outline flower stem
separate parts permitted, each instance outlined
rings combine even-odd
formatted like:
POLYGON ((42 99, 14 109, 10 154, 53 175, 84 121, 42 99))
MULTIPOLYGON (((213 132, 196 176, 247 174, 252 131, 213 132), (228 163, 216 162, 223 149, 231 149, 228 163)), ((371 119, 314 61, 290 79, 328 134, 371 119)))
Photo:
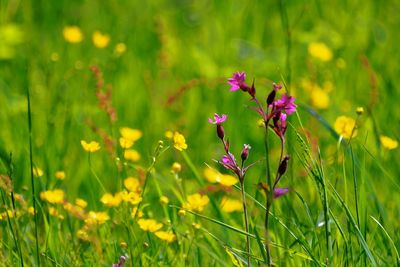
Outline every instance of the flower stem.
POLYGON ((244 178, 240 183, 240 187, 242 195, 242 199, 244 216, 245 229, 247 234, 246 235, 247 254, 247 265, 250 266, 250 238, 248 234, 249 232, 248 214, 247 213, 246 197, 244 186, 244 178))
POLYGON ((268 121, 264 121, 266 129, 265 128, 264 143, 265 147, 266 163, 266 177, 267 183, 269 190, 267 193, 266 200, 266 210, 264 226, 265 228, 265 236, 266 234, 265 243, 265 248, 267 255, 267 266, 272 266, 272 261, 269 243, 269 214, 273 199, 273 194, 272 185, 273 187, 272 179, 270 173, 269 151, 268 134, 268 121))

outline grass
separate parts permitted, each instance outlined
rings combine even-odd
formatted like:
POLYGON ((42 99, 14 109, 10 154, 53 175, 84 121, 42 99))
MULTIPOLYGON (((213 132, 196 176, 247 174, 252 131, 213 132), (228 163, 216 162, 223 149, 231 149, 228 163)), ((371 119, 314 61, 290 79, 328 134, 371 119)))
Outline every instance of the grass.
MULTIPOLYGON (((126 256, 125 266, 173 265, 208 266, 246 266, 248 259, 253 266, 268 265, 269 256, 264 244, 269 244, 272 263, 278 266, 399 266, 400 237, 397 232, 399 225, 399 169, 396 164, 400 149, 388 149, 380 138, 383 134, 399 141, 398 126, 400 111, 397 107, 399 74, 398 30, 400 23, 397 15, 400 5, 395 1, 333 2, 253 1, 212 2, 208 1, 59 1, 55 2, 2 0, 0 4, 0 190, 0 262, 8 266, 110 266, 126 256), (289 193, 266 206, 266 194, 257 185, 266 180, 264 136, 265 128, 259 127, 257 114, 250 109, 252 103, 244 92, 230 92, 226 80, 236 71, 246 71, 249 84, 255 79, 258 98, 263 101, 270 91, 272 82, 282 82, 288 92, 296 97, 297 113, 289 118, 285 150, 291 157, 287 171, 280 181, 280 186, 290 189, 289 193), (224 174, 231 174, 214 161, 225 153, 212 126, 206 121, 215 113, 229 114, 224 126, 231 150, 238 160, 244 143, 251 145, 249 162, 257 162, 246 175, 241 192, 239 184, 224 186, 225 176, 208 177, 204 170, 210 167, 224 174), (335 129, 335 120, 342 115, 353 118, 357 124, 357 134, 350 139, 341 137, 335 129), (123 148, 119 143, 122 126, 140 130, 142 135, 131 148, 123 148), (79 43, 70 43, 62 36, 65 26, 77 25, 84 36, 79 43), (188 148, 179 152, 173 139, 166 137, 166 131, 179 132, 185 137, 188 148), (97 47, 92 41, 94 31, 109 35, 109 42, 104 49, 97 47), (99 142, 100 150, 90 153, 82 149, 81 140, 99 142), (227 197, 240 202, 237 210, 229 213, 222 203, 227 197), (242 193, 247 205, 249 232, 243 229, 242 193), (131 161, 124 156, 128 149, 134 149, 140 156, 131 161), (152 229, 144 231, 139 219, 155 219, 144 226, 152 229), (270 213, 268 236, 265 230, 265 213, 270 213), (319 43, 326 45, 313 54, 310 47, 319 43), (56 178, 57 170, 65 173, 65 179, 56 178), (364 114, 356 115, 356 107, 364 107, 364 114), (192 196, 196 203, 189 203, 192 196)), ((270 131, 268 135, 268 158, 271 174, 279 167, 280 140, 270 131)))

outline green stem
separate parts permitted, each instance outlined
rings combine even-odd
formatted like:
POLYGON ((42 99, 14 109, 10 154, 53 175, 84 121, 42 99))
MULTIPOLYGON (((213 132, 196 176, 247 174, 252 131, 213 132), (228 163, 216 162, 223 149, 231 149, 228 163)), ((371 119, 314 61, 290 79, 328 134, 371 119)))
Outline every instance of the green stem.
POLYGON ((100 179, 95 172, 92 167, 91 160, 91 154, 89 151, 88 157, 88 161, 89 167, 93 175, 96 179, 104 192, 104 193, 108 193, 107 192, 103 184, 100 179))
POLYGON ((183 150, 181 153, 185 161, 191 170, 194 174, 196 179, 201 186, 204 185, 204 182, 201 176, 197 170, 195 166, 187 154, 186 151, 183 150))
POLYGON ((28 119, 29 141, 29 148, 30 168, 31 188, 34 213, 35 233, 36 257, 37 263, 39 267, 40 267, 39 247, 38 238, 38 222, 36 205, 35 190, 34 178, 33 171, 33 158, 32 137, 32 122, 31 109, 31 105, 29 88, 28 85, 26 91, 28 103, 28 119))
MULTIPOLYGON (((249 227, 247 209, 246 200, 246 196, 244 186, 244 176, 240 182, 240 187, 242 195, 242 199, 244 216, 245 229, 248 234, 249 232, 249 227)), ((250 239, 249 235, 246 235, 247 259, 247 265, 250 266, 250 239)))
POLYGON ((267 255, 267 264, 268 266, 272 266, 272 261, 269 243, 269 214, 273 199, 273 192, 272 188, 273 184, 272 179, 270 173, 269 150, 268 133, 269 129, 268 128, 268 121, 265 121, 265 128, 264 143, 265 147, 266 163, 266 175, 267 183, 269 190, 267 193, 266 200, 266 207, 265 220, 264 225, 266 233, 265 243, 265 247, 267 255))

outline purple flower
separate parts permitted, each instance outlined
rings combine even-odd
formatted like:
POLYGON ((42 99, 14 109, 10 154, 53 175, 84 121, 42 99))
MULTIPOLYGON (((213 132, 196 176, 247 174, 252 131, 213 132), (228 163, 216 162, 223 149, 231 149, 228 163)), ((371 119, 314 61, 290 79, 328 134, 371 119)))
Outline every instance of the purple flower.
POLYGON ((216 112, 214 115, 214 121, 210 118, 208 119, 209 123, 213 124, 217 124, 217 125, 222 123, 222 122, 226 121, 227 117, 227 115, 223 114, 222 113, 221 118, 216 112))
POLYGON ((234 155, 229 152, 229 155, 224 155, 221 160, 220 163, 221 164, 226 168, 231 170, 236 171, 238 167, 236 161, 234 157, 234 155))
POLYGON ((272 86, 273 86, 273 90, 276 91, 280 90, 283 86, 280 82, 279 84, 273 83, 272 86))
POLYGON ((287 188, 274 188, 274 198, 278 198, 284 195, 289 192, 289 189, 287 188))
POLYGON ((298 105, 294 104, 295 98, 292 97, 286 94, 283 94, 281 99, 276 100, 274 103, 274 104, 276 111, 283 111, 287 113, 287 115, 289 115, 295 112, 298 105))
POLYGON ((250 148, 251 150, 251 146, 247 144, 244 144, 244 147, 241 153, 241 158, 243 161, 247 160, 249 153, 250 148))
POLYGON ((243 84, 246 78, 246 73, 244 72, 235 72, 232 77, 228 79, 228 84, 231 85, 230 91, 237 91, 235 90, 241 89, 241 87, 243 84))
POLYGON ((124 264, 126 260, 126 257, 125 256, 121 256, 120 258, 120 262, 118 264, 114 264, 111 266, 116 267, 123 267, 124 264))

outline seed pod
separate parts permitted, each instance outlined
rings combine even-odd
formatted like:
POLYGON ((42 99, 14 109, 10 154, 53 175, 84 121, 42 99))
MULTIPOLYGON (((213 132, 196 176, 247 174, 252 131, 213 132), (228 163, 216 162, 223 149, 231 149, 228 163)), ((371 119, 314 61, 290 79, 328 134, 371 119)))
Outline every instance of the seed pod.
POLYGON ((278 172, 281 177, 284 173, 285 173, 287 169, 287 165, 288 161, 290 158, 291 157, 287 155, 287 157, 286 155, 280 164, 279 169, 278 167, 278 172))

